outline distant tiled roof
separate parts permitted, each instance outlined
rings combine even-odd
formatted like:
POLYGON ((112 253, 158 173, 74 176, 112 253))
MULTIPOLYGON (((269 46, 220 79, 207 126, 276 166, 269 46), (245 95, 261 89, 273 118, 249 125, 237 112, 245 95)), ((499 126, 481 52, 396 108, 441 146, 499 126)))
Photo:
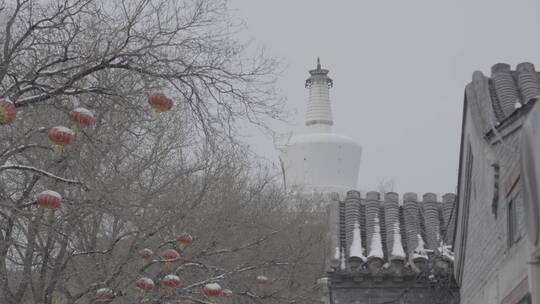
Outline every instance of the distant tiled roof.
POLYGON ((540 98, 540 73, 536 72, 533 63, 524 62, 517 65, 515 70, 511 70, 510 64, 502 63, 496 63, 491 69, 491 76, 487 77, 481 71, 474 71, 472 82, 466 88, 466 96, 468 100, 474 101, 472 105, 479 117, 480 127, 484 133, 497 126, 510 117, 520 107, 540 98))
POLYGON ((425 193, 421 202, 415 193, 405 193, 400 204, 398 194, 393 192, 386 193, 383 197, 377 192, 369 192, 363 198, 358 191, 348 191, 345 199, 340 201, 336 194, 332 196, 332 200, 328 206, 330 247, 329 268, 330 272, 373 275, 374 273, 395 276, 401 276, 418 272, 428 267, 442 266, 446 269, 445 273, 449 276, 453 261, 453 254, 447 244, 452 238, 455 216, 452 216, 455 200, 455 194, 445 194, 442 198, 442 202, 438 202, 435 193, 425 193))

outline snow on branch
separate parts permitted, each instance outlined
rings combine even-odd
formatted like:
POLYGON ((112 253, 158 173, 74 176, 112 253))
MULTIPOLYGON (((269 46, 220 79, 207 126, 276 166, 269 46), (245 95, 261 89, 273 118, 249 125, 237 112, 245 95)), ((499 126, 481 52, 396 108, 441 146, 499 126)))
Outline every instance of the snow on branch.
POLYGON ((81 185, 83 188, 88 189, 86 185, 83 183, 79 181, 71 179, 69 179, 57 176, 47 171, 39 169, 34 167, 22 165, 3 165, 5 166, 0 166, 0 172, 6 170, 18 170, 31 171, 38 174, 69 184, 81 185))

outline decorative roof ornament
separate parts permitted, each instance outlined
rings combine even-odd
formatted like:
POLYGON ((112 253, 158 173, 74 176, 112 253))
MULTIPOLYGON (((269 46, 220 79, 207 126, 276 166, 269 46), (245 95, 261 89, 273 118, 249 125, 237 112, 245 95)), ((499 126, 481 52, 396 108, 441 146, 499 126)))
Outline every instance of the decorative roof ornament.
POLYGON ((333 87, 333 80, 329 77, 327 75, 329 72, 329 70, 321 68, 320 58, 318 56, 317 58, 317 64, 316 68, 317 69, 311 70, 309 72, 311 76, 306 80, 305 84, 305 88, 311 88, 314 83, 319 81, 327 84, 329 88, 333 87))

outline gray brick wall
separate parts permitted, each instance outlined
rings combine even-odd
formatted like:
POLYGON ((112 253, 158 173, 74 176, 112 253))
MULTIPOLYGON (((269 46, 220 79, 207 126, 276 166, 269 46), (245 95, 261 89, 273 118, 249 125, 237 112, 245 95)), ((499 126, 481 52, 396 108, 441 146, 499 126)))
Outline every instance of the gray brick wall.
POLYGON ((409 282, 403 282, 403 284, 387 283, 360 283, 348 282, 343 284, 335 284, 332 287, 331 304, 386 304, 390 303, 403 304, 459 304, 459 298, 456 290, 451 290, 446 288, 442 289, 434 285, 430 286, 419 287, 409 282))

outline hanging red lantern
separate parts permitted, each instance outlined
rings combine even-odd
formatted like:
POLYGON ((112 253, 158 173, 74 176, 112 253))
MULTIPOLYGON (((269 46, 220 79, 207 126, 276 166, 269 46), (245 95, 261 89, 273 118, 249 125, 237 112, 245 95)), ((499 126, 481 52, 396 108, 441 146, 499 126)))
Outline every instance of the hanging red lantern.
POLYGON ((172 293, 172 289, 181 285, 182 285, 182 283, 179 277, 175 275, 171 274, 170 274, 166 276, 165 276, 162 281, 166 288, 166 293, 169 295, 173 294, 172 293))
POLYGON ((214 303, 216 302, 216 298, 221 295, 221 293, 222 289, 220 285, 216 283, 209 283, 211 284, 206 284, 203 288, 203 292, 208 298, 210 302, 214 303))
POLYGON ((51 190, 47 190, 42 192, 36 197, 36 201, 38 205, 45 209, 44 210, 45 216, 49 216, 52 215, 54 209, 56 209, 60 207, 62 202, 62 198, 60 194, 57 192, 51 190))
POLYGON ((185 250, 185 248, 193 242, 193 238, 190 234, 186 233, 183 233, 176 236, 176 239, 178 243, 178 247, 181 251, 185 250))
POLYGON ((79 107, 73 110, 69 113, 71 119, 75 124, 74 130, 77 136, 80 136, 80 130, 78 129, 90 126, 93 120, 94 116, 92 112, 85 108, 79 107))
POLYGON ((268 283, 268 278, 266 276, 260 275, 256 277, 256 283, 260 285, 264 285, 268 283))
POLYGON ((155 116, 159 117, 161 112, 163 112, 167 111, 171 109, 173 104, 171 100, 167 98, 164 94, 160 93, 154 93, 148 96, 148 103, 151 105, 154 110, 155 116))
POLYGON ((165 267, 169 268, 173 262, 179 261, 180 255, 176 250, 172 249, 168 249, 164 251, 163 251, 161 255, 164 260, 166 261, 165 266, 165 267))
POLYGON ((1 100, 0 103, 0 125, 4 125, 13 123, 16 119, 16 113, 17 113, 15 105, 10 101, 8 100, 1 100))
POLYGON ((136 286, 139 290, 139 296, 142 297, 144 296, 146 292, 151 291, 155 288, 155 285, 152 279, 148 278, 142 278, 136 281, 136 286))
POLYGON ((146 248, 139 250, 138 254, 140 258, 140 262, 139 263, 143 265, 147 263, 148 263, 148 261, 153 255, 154 254, 153 251, 147 248, 146 248))
POLYGON ((114 294, 112 289, 108 288, 101 288, 96 291, 96 297, 102 299, 110 299, 114 297, 114 294))
POLYGON ((54 151, 54 155, 58 156, 62 155, 63 147, 70 145, 73 141, 75 136, 74 132, 70 129, 66 127, 60 126, 49 129, 48 136, 49 140, 55 144, 54 151))

